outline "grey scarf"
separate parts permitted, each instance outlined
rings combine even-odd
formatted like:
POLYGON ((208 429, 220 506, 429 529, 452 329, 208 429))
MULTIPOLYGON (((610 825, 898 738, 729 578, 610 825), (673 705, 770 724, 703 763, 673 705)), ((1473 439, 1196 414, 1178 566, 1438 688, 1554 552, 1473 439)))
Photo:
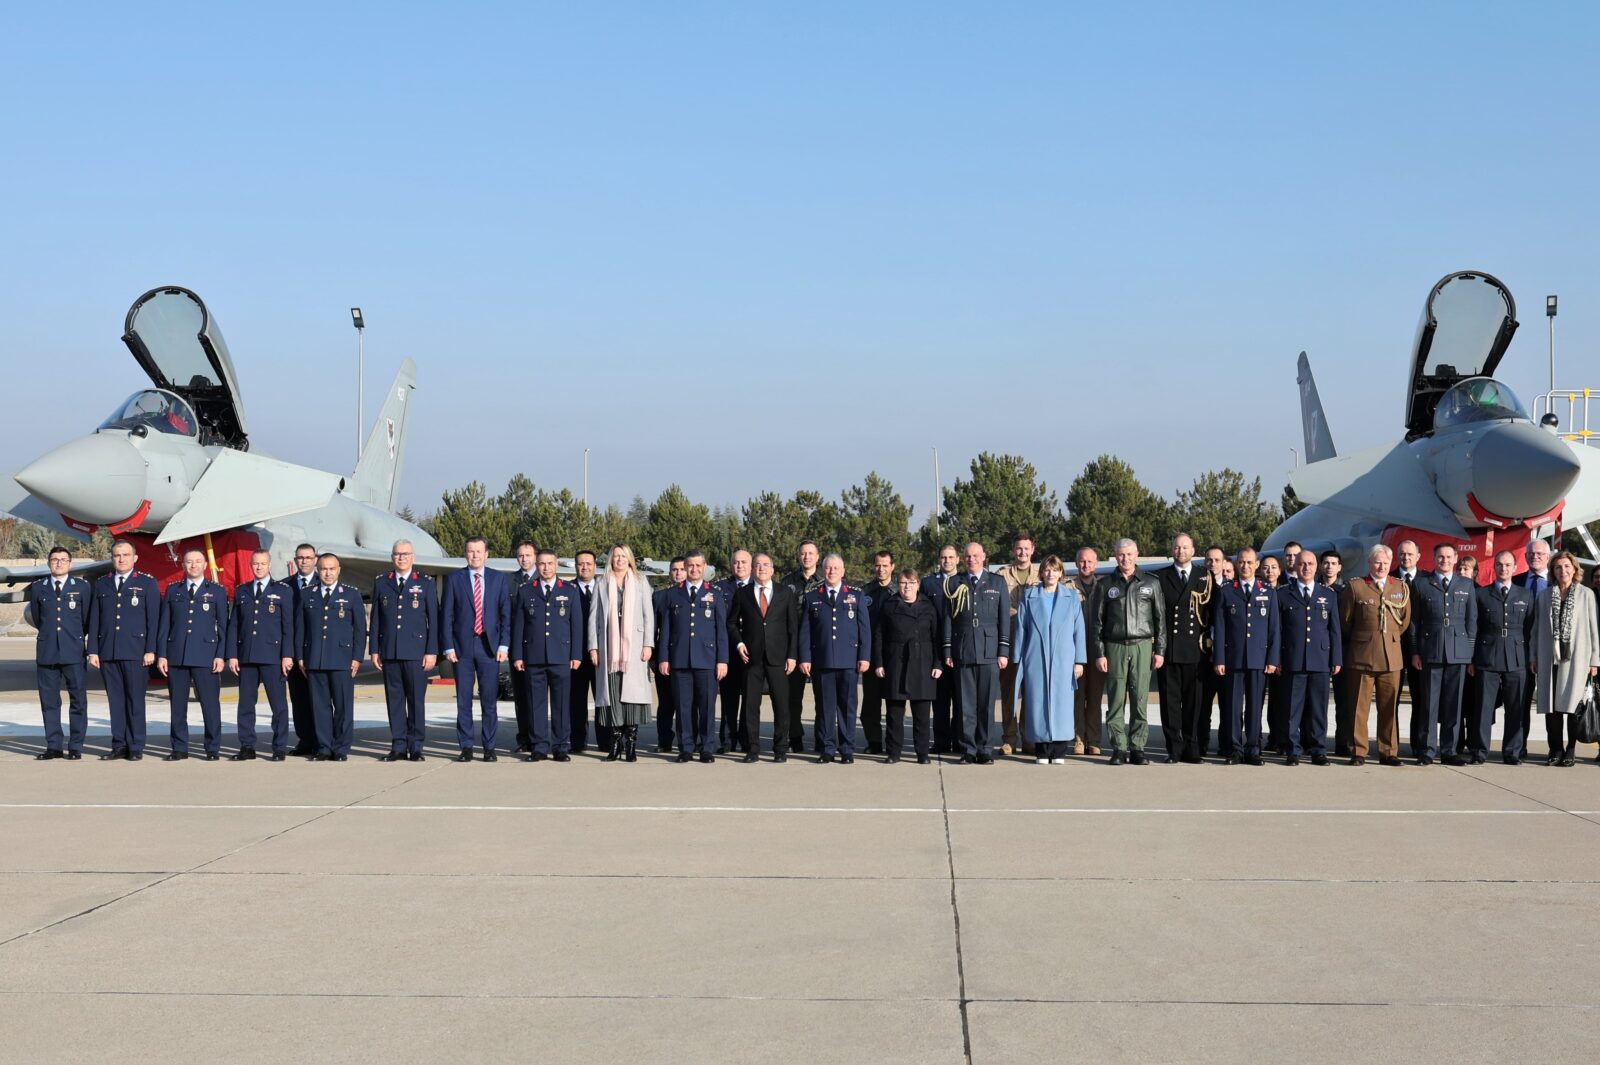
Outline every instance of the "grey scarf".
POLYGON ((1558 586, 1552 585, 1552 629, 1556 637, 1553 654, 1556 662, 1569 662, 1572 656, 1573 604, 1577 596, 1577 586, 1575 581, 1564 593, 1558 586))

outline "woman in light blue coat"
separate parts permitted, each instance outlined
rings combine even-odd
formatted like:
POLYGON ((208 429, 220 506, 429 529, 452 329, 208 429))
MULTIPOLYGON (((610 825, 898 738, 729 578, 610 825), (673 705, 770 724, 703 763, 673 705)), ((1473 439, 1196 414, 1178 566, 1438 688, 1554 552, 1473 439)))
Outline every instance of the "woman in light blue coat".
POLYGON ((1013 627, 1012 650, 1019 667, 1016 673, 1016 698, 1022 708, 1024 738, 1034 746, 1037 764, 1064 764, 1076 732, 1074 709, 1075 692, 1086 661, 1085 630, 1082 602, 1075 590, 1061 583, 1065 566, 1053 554, 1041 564, 1040 584, 1028 589, 1020 603, 1013 627))

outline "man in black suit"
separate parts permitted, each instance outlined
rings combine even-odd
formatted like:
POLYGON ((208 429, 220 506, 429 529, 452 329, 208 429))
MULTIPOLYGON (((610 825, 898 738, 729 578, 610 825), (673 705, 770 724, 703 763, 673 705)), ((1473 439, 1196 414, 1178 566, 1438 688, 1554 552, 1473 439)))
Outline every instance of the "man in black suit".
POLYGON ((657 752, 671 753, 676 743, 676 705, 671 677, 660 673, 660 665, 667 655, 662 640, 662 624, 665 616, 667 593, 686 579, 687 572, 685 556, 675 556, 668 565, 670 582, 666 587, 653 591, 652 598, 655 627, 651 672, 654 677, 657 691, 657 752))
MULTIPOLYGON (((580 667, 572 671, 569 694, 571 749, 574 754, 585 751, 590 699, 593 688, 595 668, 587 653, 587 648, 579 652, 580 667)), ((587 634, 592 608, 596 570, 596 557, 593 551, 579 550, 574 557, 576 583, 581 601, 584 627, 583 631, 587 634)), ((610 730, 596 721, 596 748, 609 751, 611 738, 610 730)))
POLYGON ((1513 551, 1499 551, 1494 560, 1494 582, 1476 590, 1478 615, 1476 647, 1468 671, 1476 680, 1477 705, 1465 707, 1466 713, 1476 715, 1471 730, 1469 757, 1473 765, 1485 762, 1490 740, 1494 708, 1498 700, 1507 708, 1501 755, 1507 765, 1517 765, 1524 759, 1528 722, 1523 692, 1530 684, 1528 660, 1535 616, 1534 601, 1527 588, 1512 583, 1517 560, 1513 551))
MULTIPOLYGON (((959 723, 952 721, 957 675, 955 670, 944 670, 937 680, 932 710, 933 754, 955 753, 958 748, 959 723)), ((942 625, 949 612, 948 585, 955 575, 959 564, 959 554, 953 543, 941 546, 935 571, 922 578, 918 598, 926 599, 933 605, 942 625)))
POLYGON ((760 553, 754 557, 753 579, 735 593, 727 624, 734 658, 744 666, 744 688, 742 694, 745 763, 758 761, 760 730, 760 700, 764 686, 773 705, 774 733, 773 748, 774 762, 786 762, 790 739, 790 709, 788 677, 794 673, 798 657, 799 599, 789 587, 773 580, 774 569, 771 557, 760 553))
MULTIPOLYGON (((521 587, 539 579, 536 565, 537 549, 531 541, 523 540, 515 546, 515 557, 518 563, 518 569, 510 574, 510 595, 513 603, 521 587)), ((527 693, 520 683, 512 683, 512 690, 516 722, 516 754, 531 754, 533 749, 527 693)))
MULTIPOLYGON (((309 679, 299 669, 291 669, 287 677, 287 685, 292 711, 292 718, 297 744, 289 753, 297 757, 309 757, 317 752, 318 746, 316 738, 309 679)), ((294 555, 294 568, 283 584, 293 591, 292 605, 294 618, 299 618, 303 592, 319 582, 316 573, 318 553, 312 544, 302 543, 296 547, 294 555)))
MULTIPOLYGON (((719 685, 720 717, 718 754, 731 750, 745 750, 742 716, 742 703, 745 684, 745 665, 736 654, 730 653, 729 669, 726 676, 719 685)), ((713 586, 731 619, 735 594, 750 582, 752 571, 752 557, 749 551, 740 548, 733 551, 730 560, 731 575, 715 582, 713 586)))
MULTIPOLYGON (((1408 731, 1414 751, 1425 729, 1426 701, 1423 685, 1422 669, 1413 665, 1416 652, 1412 630, 1409 628, 1401 634, 1401 646, 1404 663, 1403 675, 1412 709, 1408 731)), ((1403 540, 1395 548, 1397 567, 1393 574, 1414 589, 1416 581, 1425 574, 1420 569, 1420 549, 1415 541, 1403 540)))
POLYGON ((1209 647, 1213 596, 1208 572, 1194 560, 1195 547, 1188 533, 1179 533, 1173 541, 1173 566, 1157 573, 1167 609, 1167 652, 1159 674, 1162 723, 1167 762, 1200 763, 1209 738, 1209 712, 1201 722, 1202 675, 1209 647))
MULTIPOLYGON (((1550 544, 1542 539, 1531 539, 1525 550, 1526 571, 1517 575, 1513 581, 1514 586, 1524 588, 1529 594, 1529 611, 1537 613, 1539 596, 1551 583, 1550 563, 1553 556, 1550 544)), ((1518 707, 1513 712, 1508 702, 1506 731, 1503 737, 1502 752, 1506 750, 1512 727, 1511 719, 1514 712, 1518 715, 1522 726, 1520 739, 1524 743, 1531 726, 1535 684, 1530 676, 1524 680, 1518 707)), ((1551 717, 1546 715, 1548 737, 1551 717)), ((1525 756, 1519 746, 1519 758, 1525 756)), ((1530 653, 1532 647, 1530 636, 1530 653)))

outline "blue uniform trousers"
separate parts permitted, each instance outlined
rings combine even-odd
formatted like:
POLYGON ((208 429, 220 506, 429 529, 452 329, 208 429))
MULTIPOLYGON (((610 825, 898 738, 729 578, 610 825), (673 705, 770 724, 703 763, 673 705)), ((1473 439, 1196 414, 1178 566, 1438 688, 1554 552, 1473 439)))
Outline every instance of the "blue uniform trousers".
POLYGON ((531 745, 535 753, 548 754, 554 751, 565 752, 570 750, 572 734, 571 699, 570 693, 572 672, 568 664, 550 665, 525 664, 517 683, 522 685, 528 709, 531 745))
POLYGON ((399 660, 384 658, 382 670, 391 740, 391 753, 421 754, 425 739, 425 707, 426 679, 420 660, 399 660))
POLYGON ((675 669, 670 674, 673 683, 674 701, 678 711, 678 738, 680 751, 692 753, 715 753, 717 745, 717 732, 715 718, 715 701, 718 688, 714 669, 675 669))
POLYGON ((458 745, 462 750, 471 750, 474 737, 472 707, 474 683, 477 687, 481 717, 482 747, 485 752, 494 750, 497 736, 497 705, 499 669, 495 648, 489 647, 486 637, 475 637, 469 646, 457 650, 458 661, 455 665, 458 745))
POLYGON ((999 687, 999 670, 996 662, 964 664, 957 661, 958 678, 956 700, 960 710, 960 731, 957 739, 963 755, 989 754, 994 717, 994 706, 999 687))
POLYGON ((81 662, 57 664, 36 664, 36 677, 48 750, 63 750, 63 734, 61 724, 61 690, 64 685, 70 696, 69 729, 66 750, 81 751, 86 731, 87 710, 85 664, 81 662))
POLYGON ((1422 708, 1412 716, 1414 728, 1420 729, 1420 735, 1414 731, 1410 739, 1413 756, 1435 758, 1442 754, 1456 756, 1462 725, 1462 699, 1465 677, 1465 664, 1430 664, 1425 661, 1420 676, 1422 708))
POLYGON ((1505 728, 1502 740, 1502 757, 1524 758, 1528 727, 1528 707, 1523 695, 1532 680, 1527 670, 1493 671, 1478 668, 1477 673, 1477 706, 1465 708, 1466 712, 1476 713, 1477 727, 1473 754, 1486 755, 1489 747, 1495 706, 1498 701, 1505 706, 1505 728))
POLYGON ((275 754, 286 752, 288 745, 288 714, 286 696, 286 682, 280 663, 261 665, 240 663, 237 717, 240 748, 255 748, 257 740, 256 725, 256 708, 259 686, 264 687, 271 714, 272 748, 275 754))
POLYGON ((347 755, 351 746, 353 725, 353 698, 354 680, 348 668, 331 670, 310 669, 308 679, 313 713, 317 752, 322 754, 347 755))
POLYGON ((1325 756, 1329 691, 1329 672, 1286 672, 1282 678, 1287 702, 1287 726, 1284 737, 1287 756, 1298 757, 1303 753, 1325 756))
POLYGON ((146 694, 148 683, 148 668, 140 659, 120 660, 107 660, 102 658, 102 674, 108 698, 113 749, 142 754, 146 743, 146 694))
POLYGON ((204 726, 204 749, 207 754, 219 753, 221 737, 220 698, 220 675, 212 673, 210 667, 186 667, 169 665, 168 679, 171 711, 169 729, 173 753, 187 753, 189 748, 189 734, 187 716, 191 681, 201 708, 204 726))
POLYGON ((308 678, 296 668, 291 670, 287 680, 287 685, 297 746, 307 751, 314 750, 316 746, 315 721, 311 700, 308 678))
POLYGON ((853 755, 858 703, 857 688, 857 674, 854 668, 814 669, 820 694, 821 743, 823 752, 832 755, 853 755))
POLYGON ((1230 667, 1224 677, 1226 701, 1225 718, 1219 735, 1227 737, 1225 741, 1219 738, 1219 754, 1225 757, 1231 755, 1260 756, 1262 703, 1267 680, 1264 670, 1234 669, 1230 667))

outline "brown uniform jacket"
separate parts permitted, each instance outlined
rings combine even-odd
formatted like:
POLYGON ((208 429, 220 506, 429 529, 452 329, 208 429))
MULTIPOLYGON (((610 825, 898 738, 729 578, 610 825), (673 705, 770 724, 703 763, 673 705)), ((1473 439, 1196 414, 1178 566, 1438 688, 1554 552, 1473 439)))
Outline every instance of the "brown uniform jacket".
POLYGON ((1039 563, 1031 563, 1024 569, 1009 563, 998 571, 1007 588, 1010 602, 1010 614, 1014 617, 1018 610, 1026 588, 1039 584, 1039 563))
POLYGON ((1347 645, 1345 668, 1371 672, 1397 672, 1405 665, 1400 638, 1410 624, 1412 610, 1410 590, 1403 580, 1391 573, 1381 594, 1369 574, 1351 580, 1339 597, 1341 630, 1347 645))

